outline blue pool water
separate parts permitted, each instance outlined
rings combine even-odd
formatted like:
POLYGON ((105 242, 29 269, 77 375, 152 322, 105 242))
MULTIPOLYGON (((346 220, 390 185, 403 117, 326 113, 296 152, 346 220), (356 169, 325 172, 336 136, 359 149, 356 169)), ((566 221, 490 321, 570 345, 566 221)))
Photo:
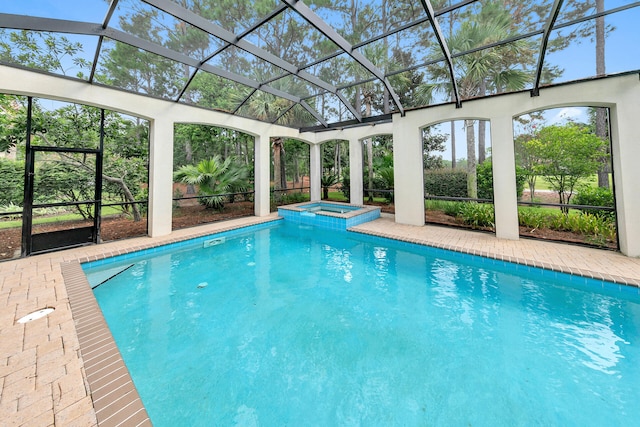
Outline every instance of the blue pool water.
POLYGON ((343 213, 355 211, 362 209, 361 207, 353 206, 342 204, 319 202, 315 202, 304 205, 300 205, 300 208, 309 212, 322 212, 343 213))
POLYGON ((154 426, 287 426, 632 426, 640 421, 640 297, 637 289, 353 233, 329 231, 284 222, 180 244, 178 248, 84 265, 90 283, 98 286, 94 291, 154 426), (126 271, 102 282, 130 265, 126 271))

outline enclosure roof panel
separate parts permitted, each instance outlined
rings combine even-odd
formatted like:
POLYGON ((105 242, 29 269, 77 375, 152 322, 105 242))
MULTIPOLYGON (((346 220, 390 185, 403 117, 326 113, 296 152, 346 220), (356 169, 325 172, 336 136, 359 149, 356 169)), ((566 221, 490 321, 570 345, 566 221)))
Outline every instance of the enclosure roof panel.
POLYGON ((542 86, 640 69, 640 34, 635 27, 640 18, 640 1, 618 0, 361 0, 357 1, 331 0, 71 0, 60 2, 32 0, 0 2, 0 64, 28 68, 141 94, 217 110, 300 129, 310 130, 338 126, 342 123, 368 123, 388 120, 391 113, 451 102, 463 108, 466 100, 513 91, 529 90, 535 97, 542 86))

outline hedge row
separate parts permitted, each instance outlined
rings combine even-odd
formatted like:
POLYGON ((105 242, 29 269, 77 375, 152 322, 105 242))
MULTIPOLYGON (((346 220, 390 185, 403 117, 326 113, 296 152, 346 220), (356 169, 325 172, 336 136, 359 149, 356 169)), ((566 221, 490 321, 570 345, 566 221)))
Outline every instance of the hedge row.
POLYGON ((0 206, 12 204, 17 205, 22 205, 23 200, 24 170, 24 162, 0 158, 0 206))
MULTIPOLYGON (((456 169, 440 169, 427 171, 424 178, 425 188, 425 194, 435 196, 458 197, 468 197, 467 190, 467 174, 466 170, 456 169)), ((492 165, 491 161, 486 161, 477 167, 478 198, 493 200, 493 182, 492 165)), ((517 167, 516 172, 516 184, 518 197, 521 197, 524 187, 526 179, 522 172, 517 167)))

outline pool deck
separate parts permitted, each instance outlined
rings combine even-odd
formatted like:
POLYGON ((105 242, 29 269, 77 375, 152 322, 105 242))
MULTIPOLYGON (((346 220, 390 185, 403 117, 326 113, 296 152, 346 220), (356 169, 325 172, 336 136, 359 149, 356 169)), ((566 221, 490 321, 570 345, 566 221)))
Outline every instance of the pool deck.
MULTIPOLYGON (((133 386, 79 266, 81 262, 102 258, 277 219, 273 214, 265 218, 250 217, 174 231, 170 236, 154 238, 144 237, 89 246, 0 263, 0 426, 134 426, 151 424, 133 386), (20 317, 44 307, 51 307, 56 310, 47 317, 22 324, 16 322, 20 317)), ((564 244, 525 239, 515 241, 499 239, 491 234, 434 226, 411 226, 396 224, 390 216, 384 215, 380 219, 354 227, 353 231, 382 236, 575 274, 618 282, 640 287, 640 258, 629 258, 615 252, 564 244)))

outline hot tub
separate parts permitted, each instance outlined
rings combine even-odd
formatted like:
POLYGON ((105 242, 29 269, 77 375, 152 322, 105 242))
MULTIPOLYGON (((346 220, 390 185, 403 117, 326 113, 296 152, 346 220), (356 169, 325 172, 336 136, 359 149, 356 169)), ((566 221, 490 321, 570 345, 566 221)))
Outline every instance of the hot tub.
POLYGON ((278 214, 286 220, 291 222, 317 226, 324 228, 340 230, 345 230, 351 227, 367 222, 371 221, 380 217, 380 207, 373 206, 357 205, 335 202, 316 201, 280 206, 278 208, 278 214))

